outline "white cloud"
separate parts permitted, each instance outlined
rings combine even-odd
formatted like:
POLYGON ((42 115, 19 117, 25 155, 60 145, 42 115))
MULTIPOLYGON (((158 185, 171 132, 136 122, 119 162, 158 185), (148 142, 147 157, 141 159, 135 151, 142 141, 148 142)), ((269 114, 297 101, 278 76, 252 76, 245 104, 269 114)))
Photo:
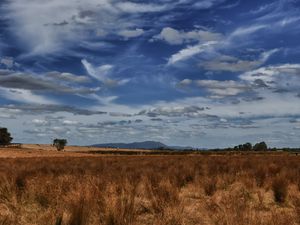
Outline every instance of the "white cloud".
POLYGON ((268 28, 268 26, 263 24, 254 24, 256 25, 252 25, 247 27, 240 27, 235 30, 229 35, 229 39, 237 38, 238 37, 242 37, 246 35, 250 35, 254 33, 263 29, 268 28))
POLYGON ((84 58, 81 62, 90 76, 102 82, 105 86, 110 87, 118 86, 120 85, 124 85, 130 81, 130 79, 114 79, 110 76, 112 75, 111 71, 113 70, 114 66, 109 64, 105 64, 98 67, 96 67, 94 66, 85 59, 84 58))
POLYGON ((280 65, 274 65, 260 68, 252 71, 246 72, 240 75, 239 78, 242 80, 249 82, 255 82, 256 80, 260 80, 264 82, 270 87, 280 92, 282 91, 289 92, 299 93, 300 83, 300 64, 284 64, 280 65))
POLYGON ((45 75, 48 77, 49 77, 63 81, 69 82, 72 83, 72 82, 77 83, 86 83, 90 82, 90 79, 86 76, 80 76, 69 73, 50 72, 45 75))
POLYGON ((44 104, 57 104, 57 102, 53 100, 51 100, 46 97, 39 95, 37 95, 33 93, 29 90, 17 89, 12 89, 0 88, 0 96, 4 97, 4 98, 18 102, 25 103, 44 104))
POLYGON ((130 38, 134 38, 140 36, 144 33, 144 30, 142 29, 138 29, 138 28, 134 30, 123 30, 118 33, 119 35, 124 37, 126 39, 130 38))
MULTIPOLYGON (((255 24, 250 26, 240 27, 225 36, 219 33, 214 33, 207 31, 198 30, 194 30, 187 32, 181 32, 176 30, 172 28, 166 28, 158 35, 153 37, 153 40, 157 39, 161 39, 166 41, 171 44, 181 44, 188 43, 192 41, 198 41, 198 44, 191 46, 187 46, 171 56, 168 61, 168 65, 176 63, 180 61, 187 60, 192 57, 200 53, 206 52, 207 53, 213 52, 216 53, 221 50, 229 49, 236 46, 237 40, 235 39, 243 39, 244 43, 247 43, 247 41, 251 35, 261 30, 269 28, 264 24, 255 24)), ((250 69, 252 62, 250 61, 241 61, 236 63, 236 68, 240 71, 238 67, 242 68, 250 65, 250 69)), ((276 49, 268 52, 262 55, 260 60, 263 62, 267 60, 274 52, 279 51, 276 49)), ((225 63, 219 66, 227 69, 231 66, 225 63)), ((259 66, 259 64, 255 66, 259 66)))
POLYGON ((164 27, 160 34, 153 38, 156 39, 161 39, 171 44, 182 44, 183 42, 183 38, 179 31, 176 30, 172 28, 168 27, 165 28, 164 27))
POLYGON ((223 71, 238 72, 242 72, 254 69, 263 64, 269 59, 269 57, 278 51, 278 49, 274 49, 269 51, 263 52, 257 60, 242 60, 235 57, 225 55, 221 55, 214 59, 213 60, 204 62, 199 65, 205 69, 205 70, 214 71, 223 71))
POLYGON ((218 98, 220 98, 230 96, 234 96, 238 94, 242 93, 250 89, 249 85, 241 83, 237 81, 229 80, 224 81, 212 80, 198 80, 197 82, 196 80, 196 85, 206 88, 212 95, 211 97, 218 98))
POLYGON ((120 10, 127 13, 138 13, 153 12, 157 12, 166 10, 169 7, 166 5, 151 4, 139 3, 130 2, 126 1, 128 2, 120 2, 116 4, 116 7, 120 10))
POLYGON ((189 79, 185 79, 181 81, 178 83, 179 88, 180 87, 186 87, 192 84, 193 82, 193 80, 189 79))
POLYGON ((191 42, 195 42, 203 41, 201 42, 210 41, 214 41, 219 40, 222 38, 222 34, 203 30, 194 30, 186 32, 182 31, 179 31, 173 28, 169 27, 164 27, 166 28, 163 28, 160 34, 155 36, 154 36, 152 40, 163 40, 170 44, 176 45, 179 44, 187 43, 191 42))
POLYGON ((33 119, 32 122, 34 125, 41 126, 45 126, 49 125, 49 121, 42 119, 33 119))
POLYGON ((15 63, 13 58, 11 57, 2 57, 0 60, 0 64, 4 65, 9 69, 14 67, 15 63))
POLYGON ((152 4, 136 3, 127 1, 101 0, 63 0, 52 0, 46 2, 42 0, 14 0, 8 2, 3 7, 2 13, 4 18, 8 19, 10 27, 9 29, 19 42, 15 42, 26 51, 25 56, 38 55, 59 54, 57 53, 71 54, 70 48, 81 42, 93 42, 90 37, 104 37, 110 34, 118 35, 120 31, 122 36, 126 36, 127 38, 141 36, 142 29, 133 29, 143 23, 143 17, 133 18, 129 16, 124 16, 125 14, 148 13, 152 13, 168 9, 170 5, 160 4, 152 4))
POLYGON ((77 125, 80 123, 78 121, 68 120, 64 120, 63 123, 65 125, 77 125))
POLYGON ((181 50, 177 53, 173 54, 168 60, 168 65, 171 65, 177 63, 181 61, 186 60, 202 52, 206 51, 215 44, 217 43, 213 41, 212 42, 208 42, 203 44, 198 44, 193 46, 189 46, 186 48, 181 50))
POLYGON ((109 64, 102 65, 98 67, 95 67, 85 59, 81 59, 83 60, 81 61, 89 75, 98 80, 102 82, 103 82, 108 79, 109 72, 113 69, 113 66, 109 64))

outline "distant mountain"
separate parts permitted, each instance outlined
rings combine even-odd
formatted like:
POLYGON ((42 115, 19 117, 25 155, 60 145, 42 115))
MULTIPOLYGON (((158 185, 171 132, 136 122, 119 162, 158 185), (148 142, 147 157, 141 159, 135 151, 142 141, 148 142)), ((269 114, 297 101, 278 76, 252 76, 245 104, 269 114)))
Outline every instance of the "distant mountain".
POLYGON ((180 151, 185 150, 195 150, 195 148, 188 146, 168 146, 169 149, 174 150, 180 151))
POLYGON ((97 144, 91 146, 94 147, 101 147, 112 148, 129 149, 166 149, 170 148, 166 145, 160 142, 150 141, 146 141, 142 142, 124 143, 115 143, 97 144))

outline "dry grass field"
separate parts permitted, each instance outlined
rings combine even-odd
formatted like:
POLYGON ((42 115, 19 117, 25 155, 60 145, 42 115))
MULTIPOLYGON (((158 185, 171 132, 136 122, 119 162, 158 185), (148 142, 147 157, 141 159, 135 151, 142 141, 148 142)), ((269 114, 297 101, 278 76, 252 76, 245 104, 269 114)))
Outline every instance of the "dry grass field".
POLYGON ((277 154, 255 154, 233 155, 224 154, 212 155, 136 155, 132 156, 104 155, 70 152, 64 152, 48 151, 28 146, 23 150, 10 149, 0 150, 0 225, 125 225, 211 225, 290 225, 300 224, 300 156, 285 153, 277 154))

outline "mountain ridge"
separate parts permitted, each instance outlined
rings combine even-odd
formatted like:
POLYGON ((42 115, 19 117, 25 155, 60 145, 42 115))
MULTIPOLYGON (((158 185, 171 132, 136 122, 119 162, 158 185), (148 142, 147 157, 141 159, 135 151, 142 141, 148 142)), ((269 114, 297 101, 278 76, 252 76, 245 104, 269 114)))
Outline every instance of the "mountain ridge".
POLYGON ((142 141, 144 142, 140 142, 122 143, 111 143, 95 144, 90 146, 95 147, 103 147, 111 148, 130 149, 167 149, 170 147, 160 142, 152 141, 142 141))
POLYGON ((148 149, 159 150, 157 149, 164 150, 162 149, 169 150, 194 150, 194 148, 193 147, 185 146, 169 146, 161 142, 153 141, 144 141, 140 142, 122 143, 111 143, 95 144, 90 146, 93 147, 97 147, 110 148, 129 149, 148 149))

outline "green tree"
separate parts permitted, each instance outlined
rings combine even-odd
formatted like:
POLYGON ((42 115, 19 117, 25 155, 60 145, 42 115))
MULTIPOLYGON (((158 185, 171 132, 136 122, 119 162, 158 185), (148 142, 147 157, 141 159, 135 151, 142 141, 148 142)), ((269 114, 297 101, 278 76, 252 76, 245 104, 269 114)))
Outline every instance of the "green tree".
POLYGON ((254 151, 267 151, 268 149, 267 144, 265 142, 262 142, 255 144, 253 148, 254 151))
POLYGON ((9 145, 13 139, 11 136, 12 135, 8 132, 7 128, 0 128, 0 145, 9 145))
POLYGON ((67 140, 65 139, 54 139, 53 142, 53 146, 55 146, 58 151, 59 151, 63 150, 67 143, 67 140))

